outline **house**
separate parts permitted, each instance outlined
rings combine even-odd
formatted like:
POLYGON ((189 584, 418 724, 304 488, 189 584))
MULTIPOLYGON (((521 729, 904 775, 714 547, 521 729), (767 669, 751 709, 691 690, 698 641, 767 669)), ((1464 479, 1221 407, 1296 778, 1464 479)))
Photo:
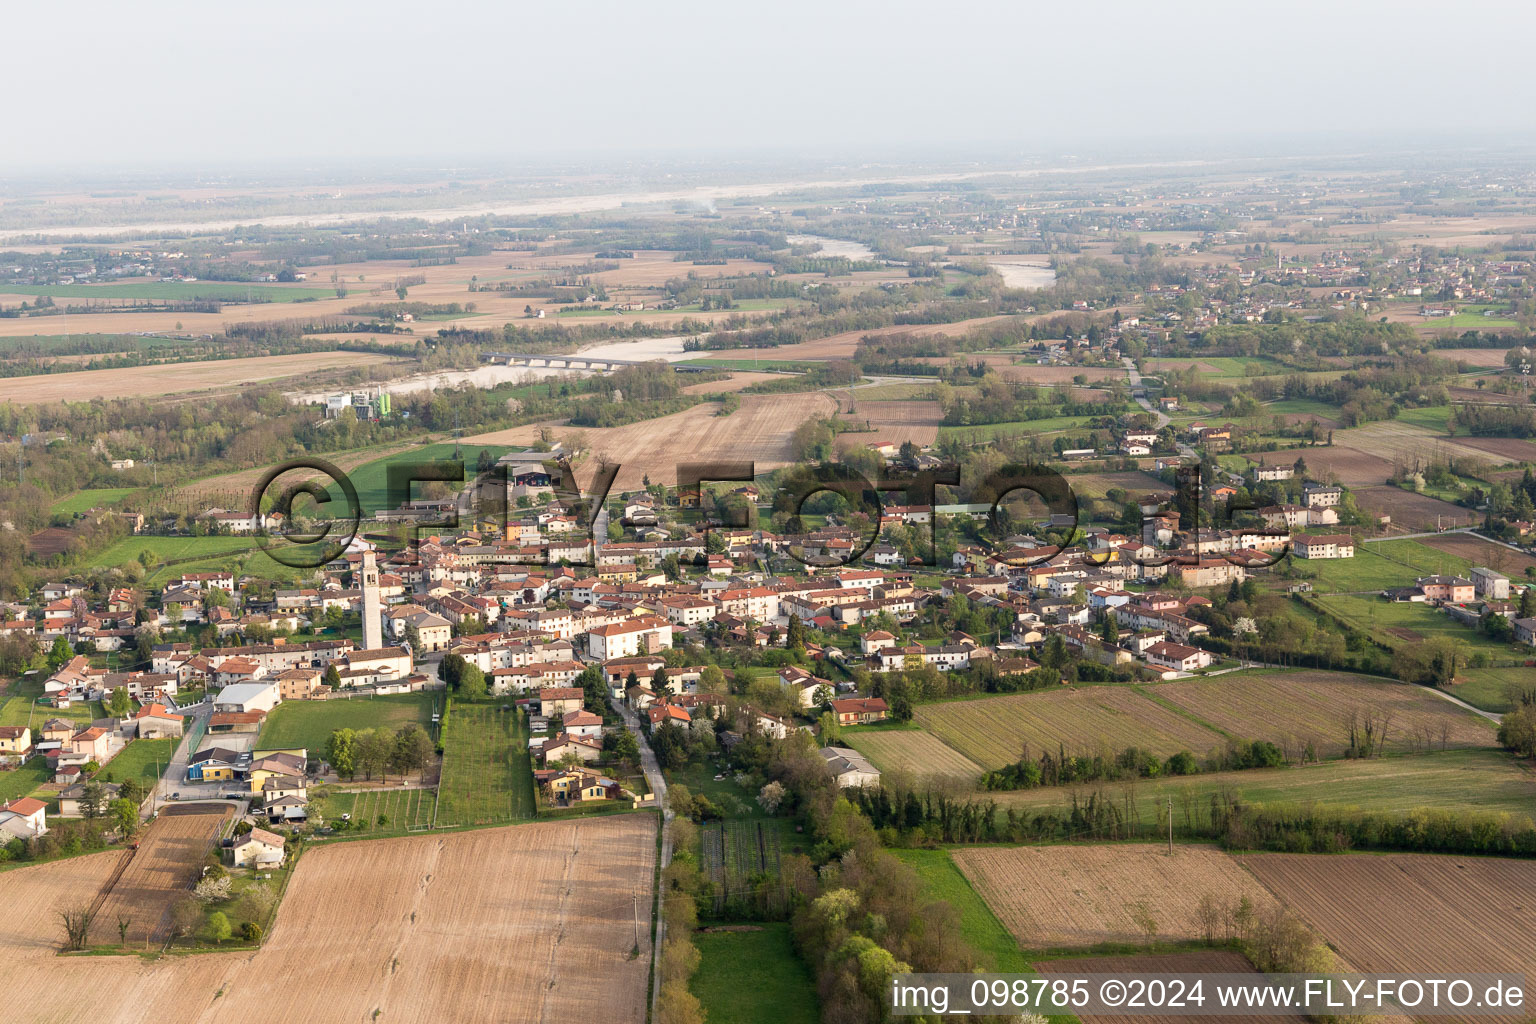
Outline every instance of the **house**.
MULTIPOLYGON (((59 806, 58 815, 66 817, 83 817, 83 808, 80 801, 85 791, 85 785, 77 783, 69 786, 59 792, 59 806)), ((98 811, 117 798, 120 787, 114 783, 99 783, 101 792, 98 811)))
POLYGON ((1297 557, 1305 559, 1328 559, 1353 558, 1355 553, 1353 537, 1346 535, 1309 535, 1301 534, 1293 538, 1293 550, 1297 557))
POLYGON ((1536 646, 1536 618, 1517 618, 1512 621, 1516 641, 1529 646, 1536 646))
POLYGON ((183 733, 183 716, 170 712, 164 704, 153 702, 142 706, 132 717, 137 737, 146 738, 180 737, 183 733))
POLYGON ((539 690, 540 713, 543 717, 551 719, 562 718, 566 713, 582 710, 584 703, 584 690, 579 687, 556 687, 539 690))
POLYGON ((588 653, 594 658, 604 661, 658 651, 672 647, 673 623, 665 618, 648 614, 593 628, 588 631, 588 653))
POLYGON ((284 838, 260 828, 253 828, 250 832, 236 838, 233 842, 231 849, 233 866, 257 868, 281 866, 284 858, 284 838))
POLYGON ((70 740, 70 752, 84 757, 99 764, 105 762, 111 754, 111 731, 101 727, 90 727, 75 734, 70 740))
POLYGON ((602 730, 602 718, 598 715, 585 710, 578 710, 565 713, 561 721, 562 731, 572 736, 587 738, 600 737, 602 730))
POLYGON ((1303 486, 1303 503, 1309 507, 1332 507, 1340 504, 1343 496, 1343 489, 1337 485, 1309 482, 1303 486))
POLYGON ((1176 563, 1169 568, 1171 572, 1181 578, 1186 585, 1192 588, 1209 587, 1228 584, 1233 581, 1241 581, 1246 578, 1246 572, 1242 567, 1224 559, 1212 559, 1201 558, 1191 563, 1176 563))
POLYGON ((1470 569, 1469 574, 1474 584, 1476 595, 1481 598, 1492 600, 1508 600, 1510 595, 1509 578, 1487 567, 1474 567, 1470 569))
POLYGON ((227 686, 215 697, 215 712, 247 713, 256 711, 267 712, 276 707, 281 701, 280 687, 276 680, 243 683, 227 686))
POLYGON ((1425 599, 1431 602, 1448 602, 1460 603, 1473 600, 1475 596, 1475 586, 1472 581, 1456 576, 1434 575, 1416 579, 1415 584, 1425 594, 1425 599))
POLYGON ((686 728, 692 725, 692 716, 686 708, 677 705, 654 703, 645 709, 652 733, 663 725, 670 723, 686 728))
POLYGON ((46 806, 42 801, 29 797, 24 797, 0 804, 0 836, 8 836, 12 838, 29 839, 47 833, 46 806))
POLYGON ((582 762, 593 762, 601 759, 602 753, 601 744, 592 740, 562 733, 544 742, 539 751, 541 759, 547 764, 557 763, 573 753, 582 762))
POLYGON ((850 748, 842 747, 823 747, 820 752, 827 764, 829 770, 840 788, 861 787, 880 784, 880 772, 862 755, 850 748))
POLYGON ((1261 463, 1253 468, 1253 475, 1256 482, 1277 482, 1291 479, 1294 475, 1293 466, 1278 465, 1272 466, 1261 463))
POLYGON ((848 725, 865 724, 886 719, 888 715, 888 706, 882 698, 850 698, 834 699, 829 703, 839 725, 848 725))
POLYGON ((622 787, 614 780, 593 772, 575 769, 568 771, 553 773, 540 781, 554 806, 567 806, 584 801, 620 799, 623 795, 622 787))
POLYGON ((189 758, 186 777, 189 782, 203 782, 231 780, 235 778, 236 769, 241 757, 240 753, 232 749, 219 747, 210 747, 195 753, 189 758))
POLYGON ((32 738, 30 728, 26 726, 7 726, 0 728, 0 756, 11 758, 23 758, 32 750, 32 738))
POLYGON ((290 669, 280 673, 275 678, 279 692, 280 701, 309 699, 323 689, 323 676, 320 669, 311 667, 290 669))
POLYGON ((1204 650, 1168 641, 1151 644, 1144 653, 1149 663, 1178 671, 1194 671, 1208 666, 1211 662, 1211 655, 1204 650))

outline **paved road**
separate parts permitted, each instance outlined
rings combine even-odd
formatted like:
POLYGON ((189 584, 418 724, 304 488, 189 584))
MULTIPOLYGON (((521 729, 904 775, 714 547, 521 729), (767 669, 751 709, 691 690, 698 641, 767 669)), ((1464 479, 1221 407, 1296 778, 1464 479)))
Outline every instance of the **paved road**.
POLYGON ((206 701, 178 709, 182 714, 194 715, 194 722, 185 729, 183 737, 156 786, 156 803, 165 803, 172 793, 183 787, 189 758, 196 751, 191 748, 194 732, 199 737, 205 736, 207 723, 212 714, 213 705, 206 701))
POLYGON ((1429 687, 1430 690, 1446 700, 1497 724, 1502 722, 1503 715, 1482 710, 1441 689, 1434 687, 1429 687))
MULTIPOLYGON (((1144 410, 1152 414, 1156 421, 1156 429, 1160 431, 1170 423, 1170 418, 1159 409, 1153 406, 1148 398, 1138 395, 1135 400, 1144 410)), ((1134 358, 1123 357, 1122 362, 1126 369, 1132 391, 1142 387, 1142 378, 1135 365, 1134 358)), ((1182 442, 1176 441, 1177 450, 1183 458, 1198 458, 1193 448, 1182 442)))
MULTIPOLYGON (((658 872, 668 867, 673 852, 672 841, 667 825, 673 816, 666 803, 667 787, 662 771, 635 712, 622 700, 610 697, 610 703, 621 716, 626 726, 635 737, 638 743, 643 774, 662 811, 663 831, 658 872)), ((656 1014, 661 978, 659 967, 660 950, 665 939, 665 917, 657 913, 655 940, 652 952, 653 963, 652 1018, 656 1014)))

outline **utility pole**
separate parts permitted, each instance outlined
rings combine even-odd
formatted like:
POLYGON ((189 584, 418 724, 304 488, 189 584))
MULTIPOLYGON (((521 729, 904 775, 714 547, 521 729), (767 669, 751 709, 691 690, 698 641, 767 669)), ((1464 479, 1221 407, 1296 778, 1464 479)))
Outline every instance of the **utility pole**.
POLYGON ((1168 822, 1168 855, 1172 857, 1173 851, 1173 823, 1171 803, 1171 794, 1165 796, 1168 822))

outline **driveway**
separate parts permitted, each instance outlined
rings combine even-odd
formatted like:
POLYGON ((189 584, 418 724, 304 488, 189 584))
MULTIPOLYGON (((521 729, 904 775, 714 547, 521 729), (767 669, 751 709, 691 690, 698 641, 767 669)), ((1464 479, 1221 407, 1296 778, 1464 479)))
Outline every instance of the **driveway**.
MULTIPOLYGON (((667 786, 658 762, 638 719, 638 715, 621 700, 610 697, 610 703, 620 715, 629 731, 635 736, 639 748, 642 771, 662 810, 663 818, 663 829, 658 871, 664 871, 669 864, 673 852, 671 836, 666 826, 674 816, 666 806, 667 786)), ((665 938, 665 918, 658 913, 656 920, 656 933, 653 948, 653 967, 652 1016, 655 1016, 661 981, 659 966, 659 953, 665 938)))

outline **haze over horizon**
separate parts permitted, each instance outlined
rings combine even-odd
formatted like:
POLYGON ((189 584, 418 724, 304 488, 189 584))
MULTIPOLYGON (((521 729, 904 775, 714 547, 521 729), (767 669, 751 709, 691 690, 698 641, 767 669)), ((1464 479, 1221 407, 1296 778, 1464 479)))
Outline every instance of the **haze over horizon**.
MULTIPOLYGON (((1301 4, 1286 8, 1283 21, 1212 3, 1177 2, 1150 8, 1116 3, 1068 10, 986 2, 957 20, 909 2, 870 8, 793 2, 746 14, 695 2, 645 6, 601 2, 573 11, 435 4, 429 19, 415 5, 343 1, 323 7, 280 2, 256 10, 167 2, 148 20, 140 9, 91 1, 68 9, 26 7, 7 12, 14 38, 36 41, 11 53, 12 81, 47 81, 52 116, 31 118, 0 155, 0 167, 11 173, 65 166, 84 176, 138 167, 376 163, 547 163, 588 157, 600 163, 726 156, 784 161, 987 154, 1045 157, 1080 147, 1097 153, 1116 146, 1284 149, 1279 140, 1320 139, 1345 152, 1353 142, 1436 148, 1463 137, 1523 148, 1531 133, 1511 130, 1536 100, 1536 83, 1519 64, 1471 46, 1427 50, 1446 12, 1431 3, 1301 4), (1414 53, 1432 57, 1432 71, 1408 65, 1414 53)), ((1456 11, 1468 24, 1499 24, 1504 38, 1517 39, 1536 26, 1536 10, 1480 1, 1456 11)))

